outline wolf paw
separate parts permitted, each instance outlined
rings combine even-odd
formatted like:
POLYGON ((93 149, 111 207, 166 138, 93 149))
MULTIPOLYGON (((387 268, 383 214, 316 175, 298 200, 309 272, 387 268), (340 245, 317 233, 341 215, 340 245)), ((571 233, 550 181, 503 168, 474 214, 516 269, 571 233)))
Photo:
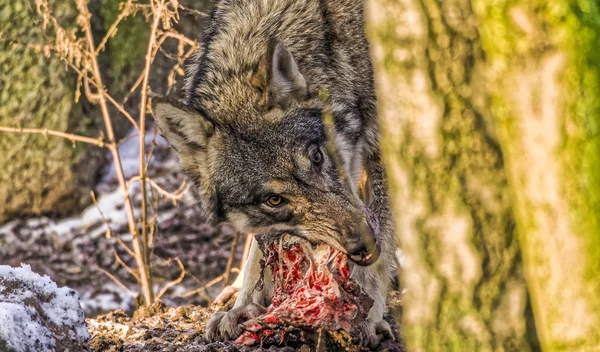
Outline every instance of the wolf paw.
POLYGON ((385 337, 393 338, 392 330, 389 324, 384 320, 383 320, 378 323, 374 323, 368 319, 358 327, 356 333, 355 337, 353 342, 358 345, 364 346, 372 349, 376 349, 380 344, 385 337))
POLYGON ((227 312, 217 312, 213 314, 207 323, 205 337, 211 342, 220 341, 235 340, 243 331, 242 321, 257 317, 266 312, 266 308, 253 302, 245 306, 234 308, 227 312))

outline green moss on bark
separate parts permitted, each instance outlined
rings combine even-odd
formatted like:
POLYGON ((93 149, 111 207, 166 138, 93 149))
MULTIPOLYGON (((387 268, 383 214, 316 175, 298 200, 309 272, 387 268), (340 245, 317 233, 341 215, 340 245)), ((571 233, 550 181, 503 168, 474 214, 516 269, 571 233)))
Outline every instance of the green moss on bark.
MULTIPOLYGON (((118 30, 108 43, 107 49, 104 53, 106 60, 110 62, 106 69, 107 78, 111 83, 111 91, 115 94, 120 95, 127 91, 142 71, 144 63, 144 59, 149 37, 149 25, 141 12, 134 16, 130 16, 121 21, 118 27, 118 30)), ((102 17, 103 26, 107 31, 117 18, 121 11, 119 2, 115 1, 105 1, 99 4, 98 14, 102 17)))
POLYGON ((501 150, 496 139, 494 121, 487 107, 490 97, 481 78, 485 57, 479 37, 477 20, 468 1, 387 1, 372 0, 370 8, 370 30, 378 88, 379 112, 383 135, 382 146, 385 157, 399 243, 406 258, 406 266, 401 274, 402 283, 406 288, 402 326, 409 350, 423 351, 504 350, 537 350, 537 339, 530 308, 501 150))
POLYGON ((514 1, 497 1, 493 3, 481 0, 472 2, 481 20, 482 43, 489 60, 489 83, 502 149, 506 158, 507 172, 514 200, 520 243, 525 255, 525 267, 543 347, 547 350, 589 349, 600 345, 600 254, 600 112, 600 13, 597 1, 533 1, 525 3, 514 1))
MULTIPOLYGON (((38 48, 47 40, 42 32, 40 20, 36 14, 34 1, 18 0, 6 3, 0 10, 1 36, 0 43, 0 125, 45 128, 63 131, 71 131, 94 136, 99 134, 99 120, 83 116, 81 106, 74 104, 74 90, 76 77, 66 71, 65 65, 55 58, 45 58, 38 48)), ((75 150, 70 142, 59 138, 1 132, 0 137, 0 217, 0 224, 12 217, 30 214, 49 213, 65 214, 81 208, 89 199, 89 191, 99 163, 94 163, 87 151, 96 147, 82 146, 75 150), (87 162, 85 167, 80 167, 78 161, 85 157, 87 162)), ((55 1, 53 5, 57 15, 65 24, 74 23, 75 9, 71 2, 55 1)))

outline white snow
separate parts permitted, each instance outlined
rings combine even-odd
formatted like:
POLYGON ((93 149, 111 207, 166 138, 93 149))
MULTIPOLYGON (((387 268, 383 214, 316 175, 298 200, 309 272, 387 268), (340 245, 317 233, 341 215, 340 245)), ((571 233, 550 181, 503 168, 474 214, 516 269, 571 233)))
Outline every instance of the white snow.
POLYGON ((72 234, 78 230, 82 225, 82 220, 76 216, 75 217, 63 219, 55 223, 51 223, 49 227, 50 231, 56 234, 59 240, 66 239, 71 240, 72 234))
POLYGON ((97 199, 97 205, 93 204, 84 210, 82 217, 82 222, 83 228, 88 228, 102 222, 102 226, 98 229, 98 233, 104 234, 108 229, 103 222, 102 215, 114 230, 122 227, 126 227, 128 222, 127 218, 127 214, 124 208, 125 206, 123 194, 119 188, 118 188, 113 191, 104 194, 97 199))
POLYGON ((55 347, 55 342, 49 329, 42 325, 41 321, 35 319, 36 313, 34 309, 17 303, 4 302, 0 302, 0 339, 5 340, 8 346, 17 351, 53 351, 55 347))
POLYGON ((37 302, 47 319, 58 326, 65 327, 67 331, 74 331, 74 339, 80 342, 88 341, 89 337, 85 324, 83 311, 80 306, 77 294, 68 287, 59 288, 47 275, 41 276, 33 272, 30 266, 22 264, 21 267, 15 268, 5 265, 0 265, 0 326, 0 338, 6 341, 8 345, 17 351, 54 351, 55 343, 53 335, 36 310, 32 302, 37 302))
POLYGON ((82 308, 87 312, 107 312, 119 309, 126 311, 133 309, 133 301, 130 295, 115 284, 107 283, 102 286, 102 292, 90 291, 86 291, 82 294, 81 303, 82 308))

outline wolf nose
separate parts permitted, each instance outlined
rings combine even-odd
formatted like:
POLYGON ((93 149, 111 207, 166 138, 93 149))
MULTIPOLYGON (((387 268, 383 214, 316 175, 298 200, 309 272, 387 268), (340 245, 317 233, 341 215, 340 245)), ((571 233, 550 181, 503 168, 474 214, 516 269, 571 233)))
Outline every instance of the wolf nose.
POLYGON ((357 235, 353 238, 357 238, 360 240, 353 241, 348 244, 346 249, 349 254, 349 259, 361 266, 367 266, 376 262, 380 254, 380 249, 373 232, 369 227, 369 231, 365 231, 366 233, 357 235))

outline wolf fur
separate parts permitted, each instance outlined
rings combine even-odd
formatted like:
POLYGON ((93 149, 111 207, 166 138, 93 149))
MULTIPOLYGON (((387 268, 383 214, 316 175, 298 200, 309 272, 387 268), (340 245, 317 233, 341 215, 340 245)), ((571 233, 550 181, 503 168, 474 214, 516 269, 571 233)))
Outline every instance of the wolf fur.
MULTIPOLYGON (((374 264, 367 266, 353 265, 352 275, 375 301, 366 321, 357 331, 362 343, 374 346, 380 341, 376 329, 386 325, 383 320, 389 275, 395 249, 384 172, 381 161, 373 77, 368 44, 364 31, 363 0, 221 0, 215 6, 210 24, 205 33, 202 50, 193 57, 187 71, 185 105, 165 98, 153 98, 153 110, 160 130, 178 154, 182 165, 195 185, 200 203, 215 222, 230 221, 241 232, 277 234, 287 232, 315 242, 325 242, 350 254, 374 251, 372 244, 363 234, 368 226, 362 202, 378 217, 381 255, 374 264), (344 168, 351 182, 351 188, 344 187, 332 156, 324 152, 326 140, 321 114, 323 105, 316 92, 323 88, 330 92, 335 128, 335 144, 344 168), (358 187, 361 170, 368 178, 367 191, 358 187)), ((212 340, 234 339, 240 334, 239 319, 261 313, 273 294, 268 284, 260 291, 254 290, 260 271, 261 253, 254 242, 244 270, 243 283, 234 306, 228 313, 216 313, 207 324, 207 339, 212 340)))

